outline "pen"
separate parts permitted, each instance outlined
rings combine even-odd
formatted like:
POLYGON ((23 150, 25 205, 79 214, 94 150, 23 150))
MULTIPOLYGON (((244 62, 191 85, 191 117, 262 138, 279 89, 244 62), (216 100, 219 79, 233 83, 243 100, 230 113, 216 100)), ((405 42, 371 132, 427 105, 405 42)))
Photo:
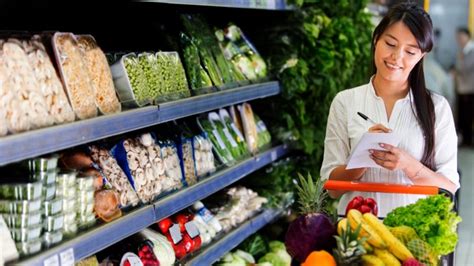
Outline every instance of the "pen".
POLYGON ((376 122, 371 119, 367 116, 360 112, 357 112, 357 114, 365 120, 370 122, 374 124, 378 124, 376 122))

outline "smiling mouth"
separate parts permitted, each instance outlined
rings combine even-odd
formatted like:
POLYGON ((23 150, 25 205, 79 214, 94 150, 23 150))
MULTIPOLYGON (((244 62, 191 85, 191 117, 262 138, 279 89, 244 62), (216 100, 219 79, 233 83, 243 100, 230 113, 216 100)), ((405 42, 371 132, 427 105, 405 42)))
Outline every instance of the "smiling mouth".
POLYGON ((388 68, 392 70, 398 70, 402 69, 401 67, 394 64, 389 63, 385 61, 384 62, 387 67, 388 68))

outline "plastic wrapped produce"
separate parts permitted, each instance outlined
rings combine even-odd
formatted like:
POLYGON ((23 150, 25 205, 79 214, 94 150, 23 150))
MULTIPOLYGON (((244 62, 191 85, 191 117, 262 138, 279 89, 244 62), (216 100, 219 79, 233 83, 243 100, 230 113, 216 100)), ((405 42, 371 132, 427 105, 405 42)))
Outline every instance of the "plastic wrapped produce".
POLYGON ((91 146, 90 149, 92 158, 98 165, 107 178, 107 180, 115 191, 117 191, 119 196, 119 201, 122 207, 135 206, 139 203, 139 199, 136 193, 133 189, 127 177, 122 169, 121 169, 116 160, 110 153, 107 149, 96 147, 98 146, 91 146))
POLYGON ((254 154, 258 151, 258 136, 257 127, 252 109, 250 105, 251 104, 245 103, 238 107, 242 121, 244 132, 245 137, 247 142, 248 148, 251 153, 254 154))
POLYGON ((39 36, 33 36, 30 42, 25 42, 23 47, 28 55, 29 61, 42 92, 46 100, 46 104, 48 108, 49 115, 53 118, 55 124, 60 124, 74 121, 75 116, 67 98, 64 88, 48 55, 44 46, 41 41, 39 36))
POLYGON ((42 181, 27 183, 16 183, 0 184, 0 198, 4 199, 21 201, 22 200, 35 200, 40 198, 42 194, 42 181))
POLYGON ((97 116, 97 107, 95 101, 95 92, 94 87, 89 77, 86 65, 83 60, 82 55, 73 34, 69 33, 62 33, 56 32, 53 37, 53 48, 60 71, 59 71, 65 86, 68 97, 75 113, 79 119, 85 119, 97 116))
POLYGON ((156 55, 156 61, 153 67, 153 71, 160 73, 160 79, 161 83, 158 90, 159 93, 155 99, 156 102, 160 102, 174 100, 185 97, 189 97, 190 93, 185 73, 178 54, 177 52, 157 52, 156 55))
POLYGON ((107 222, 108 222, 121 216, 122 213, 119 207, 119 203, 116 192, 112 190, 103 190, 96 193, 94 202, 95 202, 94 206, 94 210, 98 217, 107 222))
POLYGON ((248 151, 247 144, 244 137, 242 133, 233 122, 229 114, 226 109, 220 109, 219 112, 219 116, 223 125, 225 126, 224 130, 226 130, 225 134, 228 135, 234 139, 237 144, 241 156, 245 156, 249 153, 248 151))
POLYGON ((49 114, 45 98, 44 97, 29 61, 26 53, 22 48, 22 44, 19 40, 11 39, 2 44, 2 64, 4 67, 1 72, 5 71, 5 79, 2 85, 2 92, 0 92, 1 100, 0 106, 6 111, 6 124, 9 132, 15 133, 51 125, 54 123, 53 119, 49 114))
POLYGON ((221 118, 216 112, 212 112, 207 115, 209 120, 213 125, 221 137, 230 153, 231 153, 233 158, 236 160, 240 159, 247 154, 247 151, 241 143, 239 144, 238 140, 234 137, 238 137, 237 134, 232 135, 230 127, 229 129, 226 124, 222 122, 221 118))
MULTIPOLYGON (((149 103, 154 99, 150 93, 149 88, 146 77, 140 65, 137 57, 133 54, 127 54, 122 57, 121 61, 117 62, 118 65, 123 64, 126 72, 129 85, 125 85, 124 88, 120 88, 124 85, 118 83, 116 84, 119 91, 119 96, 122 103, 131 106, 142 106, 149 103), (127 87, 131 87, 131 93, 127 87)), ((116 75, 113 70, 114 77, 116 75)))
POLYGON ((35 200, 22 200, 18 201, 10 200, 0 200, 0 213, 13 214, 30 214, 36 212, 40 210, 42 201, 39 199, 35 200))
POLYGON ((116 94, 111 72, 104 53, 97 44, 94 38, 90 35, 76 35, 78 44, 82 51, 84 56, 84 61, 90 78, 94 86, 95 92, 95 101, 100 111, 104 114, 109 114, 119 112, 122 110, 116 94))
POLYGON ((201 129, 207 133, 212 143, 213 148, 219 159, 222 163, 228 166, 232 165, 235 161, 235 160, 230 151, 226 146, 224 140, 219 132, 215 127, 212 122, 205 118, 198 118, 198 124, 201 128, 201 129))
POLYGON ((187 185, 192 185, 196 183, 197 181, 196 171, 192 139, 188 138, 182 138, 181 141, 178 151, 178 153, 180 156, 180 160, 183 173, 187 185))
POLYGON ((270 133, 267 128, 264 122, 255 114, 254 113, 254 117, 256 122, 258 139, 258 148, 260 149, 266 146, 268 146, 271 142, 271 137, 270 133))
POLYGON ((161 141, 160 145, 162 156, 164 162, 166 175, 172 183, 172 188, 178 189, 182 187, 184 179, 182 174, 178 152, 177 148, 174 142, 170 141, 161 141))
POLYGON ((193 142, 194 154, 196 169, 196 173, 199 178, 213 172, 216 170, 213 152, 212 151, 212 144, 210 140, 207 136, 207 133, 203 132, 202 134, 194 137, 193 142))

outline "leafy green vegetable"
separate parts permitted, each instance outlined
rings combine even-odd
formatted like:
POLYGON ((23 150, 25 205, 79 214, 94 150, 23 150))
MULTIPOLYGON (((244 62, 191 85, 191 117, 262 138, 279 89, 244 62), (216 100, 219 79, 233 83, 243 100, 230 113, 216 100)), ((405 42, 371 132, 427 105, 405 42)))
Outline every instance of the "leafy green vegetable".
POLYGON ((239 247, 241 249, 251 254, 255 257, 259 257, 263 255, 268 252, 268 247, 267 243, 260 234, 255 234, 245 240, 239 247))
POLYGON ((415 230, 422 240, 426 241, 439 255, 446 255, 454 251, 458 240, 456 229, 458 223, 462 220, 453 210, 453 204, 450 199, 442 195, 437 195, 418 200, 416 203, 403 207, 396 208, 388 214, 383 223, 389 226, 396 226, 405 225, 411 227, 415 230))
POLYGON ((198 123, 201 127, 208 135, 213 145, 213 148, 219 159, 222 163, 226 165, 230 165, 234 163, 235 159, 228 148, 227 148, 226 144, 222 138, 221 134, 219 132, 210 121, 204 118, 200 119, 198 119, 198 123))
POLYGON ((184 63, 190 86, 192 90, 196 90, 200 88, 203 88, 212 86, 212 82, 202 66, 198 48, 196 46, 193 42, 193 40, 183 33, 181 33, 181 41, 183 48, 183 53, 184 63))
POLYGON ((272 241, 269 243, 270 249, 271 251, 263 256, 263 257, 258 260, 259 264, 261 263, 268 262, 272 264, 274 266, 287 266, 291 265, 292 258, 291 257, 286 250, 285 245, 285 244, 279 241, 272 241))

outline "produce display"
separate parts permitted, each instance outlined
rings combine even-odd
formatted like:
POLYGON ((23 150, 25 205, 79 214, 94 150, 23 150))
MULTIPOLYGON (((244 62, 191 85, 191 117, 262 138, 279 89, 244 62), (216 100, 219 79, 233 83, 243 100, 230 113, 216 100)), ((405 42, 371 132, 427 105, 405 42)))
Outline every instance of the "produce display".
POLYGON ((159 141, 161 149, 161 152, 163 159, 166 174, 170 179, 174 181, 174 184, 170 187, 178 189, 182 187, 184 178, 181 169, 180 163, 180 159, 178 155, 178 151, 176 145, 173 141, 168 140, 166 141, 159 141))
POLYGON ((242 125, 245 137, 247 142, 248 148, 249 151, 253 154, 255 154, 258 150, 258 136, 257 125, 255 121, 255 119, 252 108, 251 107, 248 103, 245 103, 237 107, 240 113, 240 116, 242 121, 242 125))
POLYGON ((219 112, 220 121, 223 125, 224 126, 223 130, 228 139, 234 139, 237 144, 238 152, 240 157, 247 156, 249 153, 247 148, 245 139, 241 131, 235 125, 226 109, 220 109, 219 112))
POLYGON ((187 76, 191 90, 196 94, 200 94, 202 92, 207 92, 212 91, 212 82, 209 76, 201 64, 201 60, 198 48, 195 44, 196 40, 187 36, 185 33, 181 33, 180 37, 183 48, 183 52, 184 64, 186 71, 187 76))
POLYGON ((79 119, 85 119, 97 116, 97 110, 95 88, 89 76, 86 63, 84 61, 81 51, 73 34, 69 33, 60 33, 58 32, 54 34, 53 41, 53 48, 56 59, 58 63, 59 71, 66 89, 67 94, 71 104, 72 108, 79 119))
POLYGON ((205 132, 201 134, 193 137, 193 146, 195 163, 196 169, 196 173, 198 177, 202 177, 208 174, 215 172, 216 168, 215 164, 214 155, 212 151, 212 143, 205 132))
MULTIPOLYGON (((223 266, 245 266, 249 265, 264 266, 276 265, 281 266, 290 266, 292 261, 291 256, 287 252, 284 243, 274 240, 273 240, 265 244, 259 235, 250 236, 251 242, 251 248, 245 243, 239 246, 238 249, 225 255, 214 265, 223 266), (256 239, 262 242, 255 242, 256 239)), ((307 264, 310 265, 323 265, 320 259, 317 264, 307 264)))
POLYGON ((86 69, 94 87, 96 105, 103 114, 109 114, 119 112, 121 111, 121 106, 116 95, 111 72, 106 57, 91 35, 76 35, 77 43, 82 52, 86 69))

